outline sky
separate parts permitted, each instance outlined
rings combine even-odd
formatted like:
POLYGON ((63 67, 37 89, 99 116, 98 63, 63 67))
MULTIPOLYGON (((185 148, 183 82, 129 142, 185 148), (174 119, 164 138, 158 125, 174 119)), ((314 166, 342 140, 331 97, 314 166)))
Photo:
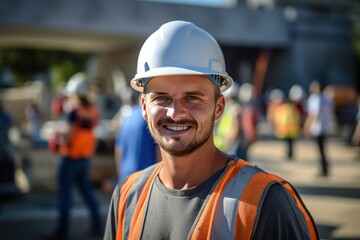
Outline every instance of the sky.
POLYGON ((234 4, 237 1, 235 0, 143 0, 146 1, 160 2, 175 3, 186 4, 190 5, 209 6, 218 7, 230 5, 230 6, 234 4))

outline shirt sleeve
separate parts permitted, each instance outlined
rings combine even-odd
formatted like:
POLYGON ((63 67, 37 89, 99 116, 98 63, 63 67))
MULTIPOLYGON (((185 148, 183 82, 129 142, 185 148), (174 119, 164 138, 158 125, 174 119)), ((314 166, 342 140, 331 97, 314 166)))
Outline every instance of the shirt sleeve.
POLYGON ((260 214, 258 223, 255 227, 254 240, 269 239, 270 236, 271 239, 284 240, 290 239, 295 240, 300 239, 298 240, 310 239, 310 235, 305 218, 298 207, 297 207, 294 199, 281 185, 277 184, 271 186, 265 198, 260 214))
POLYGON ((120 194, 120 189, 119 185, 117 185, 114 190, 111 200, 108 212, 104 235, 104 240, 114 240, 116 239, 116 235, 118 222, 118 205, 120 194))

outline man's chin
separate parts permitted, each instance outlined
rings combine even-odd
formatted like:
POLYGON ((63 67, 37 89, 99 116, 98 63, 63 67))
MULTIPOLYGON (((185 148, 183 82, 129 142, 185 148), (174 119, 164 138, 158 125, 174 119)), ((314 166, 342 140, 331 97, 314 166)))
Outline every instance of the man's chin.
POLYGON ((192 153, 200 147, 200 145, 192 146, 185 146, 187 147, 182 146, 182 147, 170 145, 160 145, 161 148, 166 152, 172 156, 177 157, 185 156, 190 154, 192 153))

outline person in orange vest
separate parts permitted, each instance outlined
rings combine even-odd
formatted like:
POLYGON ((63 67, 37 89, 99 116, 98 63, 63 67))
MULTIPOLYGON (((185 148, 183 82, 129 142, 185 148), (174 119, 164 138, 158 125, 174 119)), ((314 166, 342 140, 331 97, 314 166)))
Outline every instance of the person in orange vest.
POLYGON ((271 110, 273 112, 269 112, 270 116, 270 120, 273 126, 274 133, 277 138, 285 141, 287 145, 287 156, 286 156, 288 160, 292 160, 294 154, 293 147, 295 139, 300 137, 302 128, 300 114, 294 103, 292 101, 285 99, 284 94, 279 94, 278 98, 275 104, 271 110))
POLYGON ((104 239, 263 239, 318 239, 314 222, 310 214, 301 200, 289 183, 277 176, 265 172, 249 163, 224 153, 215 147, 213 137, 214 122, 219 120, 225 108, 225 101, 222 92, 230 87, 233 80, 226 72, 223 54, 216 40, 208 33, 190 22, 180 21, 172 21, 163 25, 146 40, 139 53, 137 73, 131 81, 131 86, 142 94, 142 115, 147 122, 149 130, 156 142, 160 147, 162 161, 143 170, 132 174, 115 188, 109 209, 104 239))
POLYGON ((57 226, 55 232, 48 236, 44 236, 43 239, 67 239, 69 231, 70 211, 71 207, 72 188, 75 184, 79 189, 91 214, 91 228, 90 235, 101 234, 101 224, 98 204, 91 185, 89 172, 90 168, 90 158, 92 157, 96 147, 96 138, 94 134, 94 130, 99 121, 99 114, 98 110, 91 102, 87 96, 88 92, 84 73, 77 73, 70 78, 64 91, 68 97, 69 103, 69 111, 64 129, 59 129, 58 138, 58 147, 56 148, 61 157, 60 158, 57 175, 57 185, 58 217, 57 226))

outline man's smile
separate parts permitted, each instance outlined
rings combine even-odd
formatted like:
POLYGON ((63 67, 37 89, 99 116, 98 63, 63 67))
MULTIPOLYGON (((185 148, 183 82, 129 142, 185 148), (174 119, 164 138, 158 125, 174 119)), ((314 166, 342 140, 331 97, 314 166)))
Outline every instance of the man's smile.
POLYGON ((191 128, 190 126, 173 126, 165 125, 164 128, 170 131, 178 132, 187 130, 191 128))
POLYGON ((192 128, 192 127, 197 125, 196 121, 190 120, 186 120, 174 121, 173 119, 166 117, 159 120, 157 125, 162 127, 166 129, 168 131, 175 133, 179 133, 184 132, 192 128))

